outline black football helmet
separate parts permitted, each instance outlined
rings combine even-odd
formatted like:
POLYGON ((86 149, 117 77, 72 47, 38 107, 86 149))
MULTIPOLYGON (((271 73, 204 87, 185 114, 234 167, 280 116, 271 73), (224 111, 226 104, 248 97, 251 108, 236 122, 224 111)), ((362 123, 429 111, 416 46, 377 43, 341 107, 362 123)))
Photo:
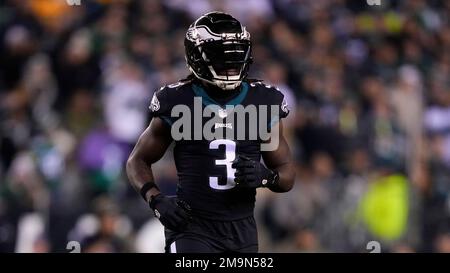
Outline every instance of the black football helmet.
POLYGON ((250 34, 241 24, 238 20, 226 13, 216 11, 205 14, 192 23, 187 31, 184 43, 187 66, 194 75, 201 80, 225 90, 232 90, 238 87, 247 75, 249 67, 252 61, 250 34))

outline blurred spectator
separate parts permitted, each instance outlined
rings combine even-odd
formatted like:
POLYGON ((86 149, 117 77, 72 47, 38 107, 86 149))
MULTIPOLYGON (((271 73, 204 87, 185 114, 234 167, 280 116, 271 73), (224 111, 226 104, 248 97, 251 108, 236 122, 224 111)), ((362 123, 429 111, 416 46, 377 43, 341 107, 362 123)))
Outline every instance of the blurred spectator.
POLYGON ((127 236, 129 235, 131 228, 128 218, 125 216, 121 216, 119 208, 113 201, 106 197, 100 197, 94 200, 93 215, 83 215, 73 231, 72 229, 71 235, 80 242, 82 252, 107 252, 111 253, 132 251, 127 243, 127 236))

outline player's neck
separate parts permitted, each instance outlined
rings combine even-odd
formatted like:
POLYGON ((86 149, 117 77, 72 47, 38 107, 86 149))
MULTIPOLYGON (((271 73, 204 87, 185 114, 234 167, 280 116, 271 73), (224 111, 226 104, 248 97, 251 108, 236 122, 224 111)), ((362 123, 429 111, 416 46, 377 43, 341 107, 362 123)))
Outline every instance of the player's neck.
POLYGON ((233 90, 224 90, 216 86, 215 86, 208 84, 202 83, 207 94, 212 98, 220 103, 225 103, 233 98, 240 93, 240 86, 233 90))

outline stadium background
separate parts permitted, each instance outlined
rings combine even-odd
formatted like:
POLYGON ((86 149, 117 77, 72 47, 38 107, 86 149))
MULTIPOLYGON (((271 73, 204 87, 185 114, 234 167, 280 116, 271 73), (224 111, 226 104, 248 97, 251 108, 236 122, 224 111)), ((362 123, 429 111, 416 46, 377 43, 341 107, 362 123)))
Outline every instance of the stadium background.
MULTIPOLYGON (((367 252, 366 245, 371 239, 380 242, 382 252, 450 252, 450 0, 381 0, 381 6, 370 6, 363 0, 249 0, 245 1, 183 0, 156 1, 150 0, 81 0, 81 6, 70 6, 63 0, 5 0, 0 6, 0 252, 66 252, 67 241, 78 241, 85 252, 162 252, 163 239, 161 227, 137 193, 128 185, 124 170, 124 163, 135 141, 148 122, 148 104, 154 91, 187 75, 184 58, 183 39, 188 25, 198 16, 210 10, 228 11, 245 24, 252 35, 254 60, 250 75, 278 86, 287 98, 292 110, 285 129, 297 163, 297 184, 291 192, 281 195, 259 190, 256 212, 259 225, 260 249, 264 252, 367 252)), ((169 154, 153 169, 164 193, 174 194, 177 177, 169 154)))

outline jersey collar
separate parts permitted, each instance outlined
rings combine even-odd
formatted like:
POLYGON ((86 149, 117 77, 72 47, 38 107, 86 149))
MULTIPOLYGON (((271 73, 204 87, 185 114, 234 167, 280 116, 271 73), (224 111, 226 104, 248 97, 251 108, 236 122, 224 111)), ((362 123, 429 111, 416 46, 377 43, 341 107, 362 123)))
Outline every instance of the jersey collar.
POLYGON ((242 102, 245 98, 248 92, 249 86, 248 88, 248 83, 244 82, 242 82, 241 86, 241 90, 239 94, 235 97, 226 103, 224 104, 219 103, 210 97, 203 88, 203 87, 197 84, 192 84, 193 88, 192 88, 194 93, 196 97, 201 97, 203 105, 208 106, 212 104, 213 105, 224 106, 228 105, 235 106, 242 103, 242 102))

